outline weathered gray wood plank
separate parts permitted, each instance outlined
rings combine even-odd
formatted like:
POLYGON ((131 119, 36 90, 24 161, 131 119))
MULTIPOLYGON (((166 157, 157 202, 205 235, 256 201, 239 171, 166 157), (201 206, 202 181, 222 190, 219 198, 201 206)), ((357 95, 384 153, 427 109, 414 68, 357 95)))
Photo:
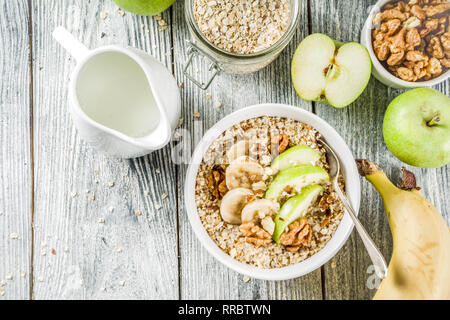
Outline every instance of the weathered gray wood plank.
MULTIPOLYGON (((70 74, 75 65, 74 60, 52 39, 51 32, 58 25, 64 26, 89 47, 111 44, 132 45, 146 50, 171 68, 171 57, 165 54, 170 51, 170 29, 159 33, 156 20, 126 13, 122 18, 117 12, 117 8, 111 0, 33 1, 33 43, 35 84, 34 88, 35 118, 35 241, 33 298, 38 299, 174 299, 178 297, 178 283, 175 168, 169 161, 169 147, 149 156, 131 161, 112 159, 97 152, 81 141, 71 121, 68 111, 67 93, 70 74), (101 10, 109 13, 105 20, 99 19, 101 10), (161 199, 162 193, 169 195, 166 200, 161 199), (113 187, 107 186, 110 181, 116 182, 113 187), (154 207, 158 204, 163 205, 159 211, 154 207), (137 216, 135 211, 141 211, 143 215, 137 216), (96 200, 90 200, 89 195, 94 195, 96 200), (99 223, 99 218, 104 218, 104 223, 99 223), (77 192, 73 198, 71 192, 77 192)), ((170 16, 168 11, 164 16, 170 25, 170 16)))
MULTIPOLYGON (((292 87, 289 75, 291 57, 295 48, 303 37, 307 34, 308 24, 306 1, 302 1, 302 16, 301 23, 295 36, 291 43, 274 63, 259 72, 249 75, 220 75, 206 92, 199 89, 185 78, 182 73, 183 65, 187 58, 185 51, 185 40, 190 38, 185 22, 183 7, 183 1, 178 1, 173 8, 175 73, 178 80, 185 83, 182 93, 184 123, 183 127, 190 133, 194 145, 198 143, 205 131, 226 115, 244 107, 259 103, 272 102, 292 104, 311 111, 311 103, 299 100, 292 87), (201 112, 201 119, 193 119, 193 112, 201 112), (206 93, 211 93, 211 99, 206 99, 206 93), (217 101, 222 103, 222 107, 215 106, 217 101)), ((186 299, 322 299, 320 270, 295 280, 278 282, 262 281, 253 279, 247 283, 242 282, 243 276, 226 268, 214 259, 201 245, 196 238, 190 226, 184 207, 183 189, 187 165, 179 167, 178 179, 180 218, 180 247, 181 263, 180 267, 181 289, 181 298, 186 299)), ((206 66, 196 63, 194 68, 198 68, 198 76, 206 76, 206 66)))
MULTIPOLYGON (((345 109, 341 110, 317 103, 316 110, 317 114, 334 126, 348 144, 356 157, 367 158, 379 163, 391 177, 398 176, 398 170, 403 164, 390 153, 385 144, 382 135, 382 126, 385 109, 393 98, 405 90, 390 89, 373 78, 366 90, 357 101, 345 109)), ((367 270, 371 263, 358 236, 355 230, 347 243, 333 260, 336 265, 335 269, 329 263, 325 267, 325 299, 370 299, 376 291, 368 288, 367 284, 370 275, 367 270)), ((367 16, 369 8, 376 1, 329 1, 311 0, 312 26, 312 32, 319 32, 327 34, 337 40, 359 42, 360 31, 367 16)), ((368 182, 362 181, 362 200, 360 212, 360 218, 370 234, 389 262, 392 250, 392 239, 380 196, 368 182)), ((450 183, 448 166, 440 169, 427 169, 409 168, 415 173, 420 184, 424 189, 424 193, 449 221, 449 214, 450 198, 445 196, 449 189, 450 183)), ((436 87, 449 94, 448 82, 436 87)))
POLYGON ((32 179, 31 174, 32 162, 30 148, 31 133, 30 124, 30 69, 29 64, 30 50, 28 34, 28 5, 26 0, 15 1, 1 0, 0 5, 0 131, 0 300, 23 299, 29 299, 29 278, 31 267, 31 193, 32 179))

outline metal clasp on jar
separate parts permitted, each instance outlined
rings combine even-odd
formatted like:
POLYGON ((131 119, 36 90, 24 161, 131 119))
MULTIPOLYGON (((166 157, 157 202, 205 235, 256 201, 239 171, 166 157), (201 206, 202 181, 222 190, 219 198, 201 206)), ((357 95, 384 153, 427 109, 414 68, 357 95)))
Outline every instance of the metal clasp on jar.
POLYGON ((189 57, 186 65, 183 70, 184 75, 191 81, 199 87, 204 90, 208 88, 216 76, 222 72, 222 69, 217 61, 211 56, 197 46, 191 41, 187 40, 188 48, 187 52, 189 57), (211 61, 208 70, 215 72, 211 76, 206 83, 201 82, 188 73, 188 67, 192 64, 193 60, 196 56, 205 57, 211 61))

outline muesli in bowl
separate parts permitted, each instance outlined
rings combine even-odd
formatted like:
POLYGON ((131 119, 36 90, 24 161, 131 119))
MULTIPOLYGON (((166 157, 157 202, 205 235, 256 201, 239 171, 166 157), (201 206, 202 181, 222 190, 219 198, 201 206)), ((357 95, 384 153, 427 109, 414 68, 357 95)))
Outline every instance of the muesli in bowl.
MULTIPOLYGON (((315 128, 299 121, 287 118, 274 116, 262 116, 242 121, 227 129, 210 144, 197 171, 195 190, 195 200, 199 217, 203 226, 210 237, 221 250, 237 261, 256 267, 266 269, 285 267, 305 260, 321 250, 332 237, 344 215, 344 207, 333 190, 329 180, 326 152, 318 140, 321 135, 315 128)), ((340 177, 341 190, 345 190, 344 178, 340 177)))

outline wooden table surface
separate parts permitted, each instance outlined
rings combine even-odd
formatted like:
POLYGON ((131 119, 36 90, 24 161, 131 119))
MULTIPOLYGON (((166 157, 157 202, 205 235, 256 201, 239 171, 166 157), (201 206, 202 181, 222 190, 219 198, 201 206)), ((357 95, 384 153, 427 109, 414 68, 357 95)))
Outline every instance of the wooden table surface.
MULTIPOLYGON (((287 103, 313 112, 331 124, 342 136, 356 157, 368 158, 379 163, 391 177, 398 177, 401 164, 387 149, 382 139, 382 119, 389 101, 404 91, 389 88, 372 78, 366 90, 356 102, 344 109, 303 101, 294 92, 289 75, 290 62, 295 48, 306 35, 319 31, 341 41, 358 41, 363 23, 374 0, 301 0, 302 19, 294 39, 275 62, 259 72, 248 75, 220 75, 205 93, 183 77, 183 66, 187 58, 185 40, 190 38, 185 22, 183 1, 178 1, 162 15, 169 28, 160 32, 156 19, 132 14, 119 15, 117 6, 110 0, 0 0, 0 280, 0 299, 335 299, 368 299, 372 297, 370 263, 361 241, 355 231, 337 255, 320 269, 295 280, 274 282, 257 280, 243 281, 243 276, 222 266, 201 246, 190 227, 184 207, 183 188, 187 166, 173 163, 170 155, 174 147, 187 141, 174 141, 164 149, 135 160, 116 160, 98 153, 82 141, 72 124, 67 101, 68 84, 75 62, 52 38, 51 33, 56 26, 63 25, 90 48, 108 44, 130 45, 143 49, 165 64, 179 82, 183 82, 182 103, 183 129, 189 132, 194 146, 208 128, 229 113, 249 105, 266 102, 287 103), (110 13, 106 19, 99 18, 102 11, 110 13), (11 233, 18 233, 18 239, 11 239, 11 233), (198 111, 201 118, 192 117, 198 111)), ((392 240, 380 197, 367 182, 363 180, 360 218, 387 260, 392 253, 392 240)), ((438 169, 409 168, 416 174, 425 194, 450 222, 450 170, 448 166, 438 169)), ((450 81, 435 87, 448 95, 450 81)), ((198 65, 199 75, 205 75, 206 67, 198 65)))

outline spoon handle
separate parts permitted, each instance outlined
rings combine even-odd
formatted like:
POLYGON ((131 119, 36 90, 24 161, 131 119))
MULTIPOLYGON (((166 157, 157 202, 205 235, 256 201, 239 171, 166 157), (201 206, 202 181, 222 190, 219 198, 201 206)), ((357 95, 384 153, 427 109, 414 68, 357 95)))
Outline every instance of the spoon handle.
POLYGON ((375 268, 375 271, 378 277, 382 279, 386 277, 387 273, 387 265, 385 260, 383 256, 359 220, 352 206, 345 195, 342 192, 339 186, 337 181, 335 179, 334 183, 334 187, 339 197, 343 203, 353 222, 362 240, 375 268))

